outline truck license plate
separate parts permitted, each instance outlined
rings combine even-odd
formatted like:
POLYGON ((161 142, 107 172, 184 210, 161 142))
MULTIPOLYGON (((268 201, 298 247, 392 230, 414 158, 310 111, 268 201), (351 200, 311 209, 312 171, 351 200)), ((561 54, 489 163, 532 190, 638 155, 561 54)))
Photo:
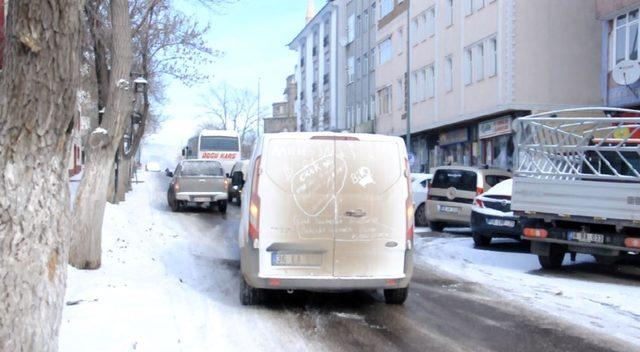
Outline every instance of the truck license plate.
POLYGON ((486 219, 487 224, 500 227, 507 227, 511 228, 515 227, 515 221, 511 220, 495 219, 486 219))
POLYGON ((584 232, 569 232, 569 239, 572 240, 580 242, 592 243, 603 244, 605 239, 605 236, 601 234, 597 234, 584 232))
POLYGON ((211 198, 209 197, 194 197, 194 202, 210 202, 211 200, 211 198))
POLYGON ((322 254, 318 253, 295 253, 277 252, 273 252, 271 260, 272 262, 272 266, 320 266, 322 263, 322 254))
POLYGON ((459 207, 455 207, 440 205, 439 204, 437 208, 439 212, 444 213, 454 214, 458 214, 460 213, 460 209, 459 207))

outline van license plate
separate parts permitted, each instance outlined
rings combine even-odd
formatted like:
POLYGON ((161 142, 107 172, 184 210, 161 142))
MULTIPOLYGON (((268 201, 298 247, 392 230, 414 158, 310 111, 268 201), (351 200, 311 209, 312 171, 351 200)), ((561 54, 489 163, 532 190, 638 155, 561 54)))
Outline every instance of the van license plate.
POLYGON ((440 205, 439 204, 437 208, 439 212, 444 213, 455 214, 459 214, 461 209, 459 207, 455 207, 440 205))
POLYGON ((322 254, 316 253, 293 253, 277 252, 273 252, 271 260, 272 262, 272 266, 321 266, 322 262, 322 254))
POLYGON ((516 226, 516 222, 512 220, 492 219, 487 219, 487 224, 495 226, 504 227, 514 227, 516 226))
POLYGON ((569 237, 569 240, 572 240, 580 242, 592 243, 603 244, 605 239, 605 236, 601 234, 597 234, 584 232, 570 232, 568 233, 569 237))
POLYGON ((211 198, 209 197, 194 197, 194 202, 210 202, 211 200, 211 198))

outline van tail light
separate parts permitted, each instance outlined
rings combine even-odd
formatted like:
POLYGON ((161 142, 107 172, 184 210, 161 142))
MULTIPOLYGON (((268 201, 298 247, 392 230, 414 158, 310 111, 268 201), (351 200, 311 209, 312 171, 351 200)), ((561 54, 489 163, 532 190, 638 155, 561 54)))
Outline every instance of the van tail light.
POLYGON ((260 156, 256 158, 255 165, 253 171, 252 183, 249 210, 250 214, 249 221, 249 236, 253 244, 254 248, 256 248, 257 241, 259 238, 259 232, 260 208, 259 183, 261 160, 260 156))
MULTIPOLYGON (((412 243, 414 235, 414 207, 412 198, 411 181, 410 168, 408 159, 405 158, 405 172, 407 180, 407 192, 406 209, 406 235, 407 245, 411 246, 410 243, 412 243)), ((407 249, 411 249, 409 246, 407 249)))
POLYGON ((485 207, 483 201, 481 199, 477 198, 476 199, 475 197, 473 205, 474 204, 476 206, 481 207, 479 208, 483 208, 485 207))
POLYGON ((530 228, 525 228, 524 231, 524 236, 530 238, 547 238, 548 236, 548 231, 544 229, 530 228))
POLYGON ((479 187, 477 187, 476 192, 476 193, 478 196, 484 193, 484 189, 479 187))
POLYGON ((640 238, 626 238, 624 242, 626 247, 635 248, 640 248, 640 238))

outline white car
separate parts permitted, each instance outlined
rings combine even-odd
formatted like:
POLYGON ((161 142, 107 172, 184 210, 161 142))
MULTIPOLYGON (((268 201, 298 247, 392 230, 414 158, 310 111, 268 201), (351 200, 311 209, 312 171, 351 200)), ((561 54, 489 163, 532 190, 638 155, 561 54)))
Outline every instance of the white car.
POLYGON ((415 208, 415 225, 419 227, 424 227, 428 226, 428 221, 426 216, 425 207, 425 203, 427 198, 429 182, 432 180, 433 176, 432 174, 417 173, 412 173, 411 176, 414 210, 415 208))
POLYGON ((148 162, 146 165, 146 171, 153 172, 160 172, 161 170, 160 164, 156 162, 148 162))

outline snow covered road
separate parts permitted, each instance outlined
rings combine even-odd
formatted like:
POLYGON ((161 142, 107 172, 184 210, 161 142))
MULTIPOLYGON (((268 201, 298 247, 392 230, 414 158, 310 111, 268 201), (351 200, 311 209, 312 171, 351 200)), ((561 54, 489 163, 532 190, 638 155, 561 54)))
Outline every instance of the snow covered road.
MULTIPOLYGON (((380 292, 357 292, 345 294, 315 293, 273 294, 268 303, 258 307, 242 307, 238 301, 239 267, 237 240, 238 209, 230 205, 228 215, 197 209, 173 214, 166 205, 166 189, 169 179, 160 174, 147 173, 146 182, 136 185, 123 204, 107 207, 103 243, 103 265, 100 270, 87 272, 70 269, 60 341, 60 351, 261 351, 284 350, 315 351, 582 351, 628 351, 634 347, 581 327, 560 322, 558 318, 528 310, 515 299, 508 299, 492 290, 488 290, 471 274, 464 280, 446 273, 454 270, 460 261, 451 261, 455 267, 448 265, 444 253, 437 262, 424 260, 416 269, 407 303, 402 307, 384 305, 380 292)), ((424 253, 434 250, 446 251, 433 246, 426 240, 418 240, 418 249, 424 253)))

